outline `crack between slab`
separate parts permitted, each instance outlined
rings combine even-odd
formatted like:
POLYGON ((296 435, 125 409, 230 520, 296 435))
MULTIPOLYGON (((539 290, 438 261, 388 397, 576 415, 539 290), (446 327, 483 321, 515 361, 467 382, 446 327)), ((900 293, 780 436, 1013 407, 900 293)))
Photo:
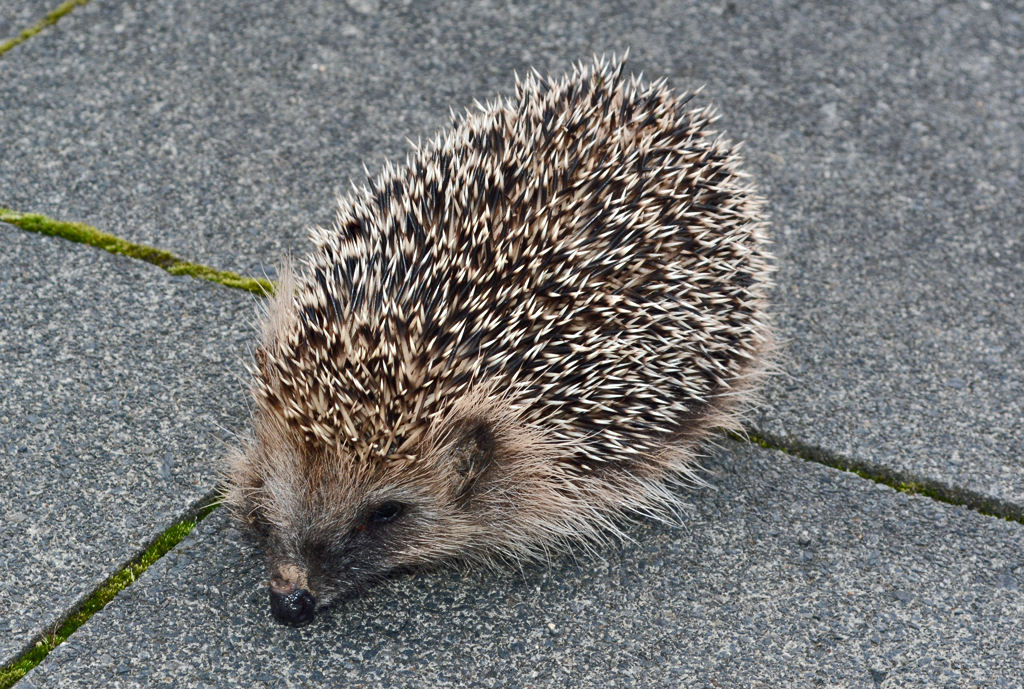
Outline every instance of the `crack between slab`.
POLYGON ((788 437, 784 438, 749 429, 744 435, 729 433, 730 437, 769 449, 778 450, 797 458, 853 473, 866 479, 889 486, 902 493, 921 495, 951 505, 965 507, 982 514, 1024 524, 1024 507, 1002 499, 974 491, 873 463, 841 456, 819 446, 788 437))
POLYGON ((23 30, 16 36, 0 43, 0 56, 25 41, 39 33, 48 27, 55 24, 64 16, 70 13, 77 7, 86 5, 90 0, 66 0, 55 9, 48 13, 44 18, 33 25, 23 30))
POLYGON ((131 242, 82 223, 57 220, 41 214, 22 213, 0 206, 0 221, 16 226, 24 230, 62 238, 75 242, 85 244, 117 254, 144 261, 159 267, 174 275, 186 275, 216 283, 228 287, 245 290, 261 296, 273 295, 276 284, 268 279, 247 277, 228 271, 222 271, 203 265, 185 261, 170 252, 145 245, 131 242))
POLYGON ((158 535, 137 555, 133 557, 90 594, 82 603, 75 605, 46 632, 28 641, 25 648, 12 661, 0 668, 0 689, 8 689, 44 660, 50 652, 59 646, 94 615, 100 611, 122 591, 133 584, 139 576, 186 538, 191 531, 217 507, 220 493, 219 488, 211 491, 197 501, 170 527, 158 535))

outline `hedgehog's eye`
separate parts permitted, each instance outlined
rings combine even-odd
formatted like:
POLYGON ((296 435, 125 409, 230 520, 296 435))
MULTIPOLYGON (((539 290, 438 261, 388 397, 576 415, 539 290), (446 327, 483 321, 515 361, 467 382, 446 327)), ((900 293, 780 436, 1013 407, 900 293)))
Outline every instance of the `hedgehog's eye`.
POLYGON ((370 514, 367 520, 368 524, 382 524, 389 523, 397 519, 404 512, 405 508, 403 504, 393 501, 388 501, 375 508, 370 514))

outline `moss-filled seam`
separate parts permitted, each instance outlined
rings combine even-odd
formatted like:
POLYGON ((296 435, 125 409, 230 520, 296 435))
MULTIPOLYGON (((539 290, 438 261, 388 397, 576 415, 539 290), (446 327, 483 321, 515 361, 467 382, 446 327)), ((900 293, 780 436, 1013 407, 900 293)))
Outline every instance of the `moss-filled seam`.
POLYGON ((77 7, 87 4, 90 0, 67 0, 50 12, 42 19, 32 26, 23 30, 16 36, 3 41, 0 45, 0 56, 16 46, 39 33, 48 27, 54 24, 77 7))
POLYGON ((901 493, 922 495, 937 501, 974 510, 982 514, 1024 524, 1024 508, 1009 502, 978 492, 950 485, 936 480, 923 478, 887 467, 842 457, 814 445, 807 444, 791 438, 784 439, 751 430, 742 435, 729 433, 733 439, 752 443, 767 449, 777 450, 806 461, 813 462, 856 474, 861 477, 891 487, 901 493))
POLYGON ((182 260, 170 252, 140 244, 133 243, 111 234, 106 233, 86 224, 56 220, 40 214, 23 213, 0 207, 0 221, 14 225, 24 230, 57 237, 103 249, 109 252, 145 261, 161 268, 174 275, 187 275, 233 288, 245 290, 261 296, 274 294, 275 285, 272 281, 260 278, 245 277, 229 271, 223 271, 182 260))
POLYGON ((27 673, 42 662, 50 652, 60 645, 95 614, 101 610, 123 590, 135 582, 142 573, 182 541, 204 519, 219 505, 208 495, 189 516, 177 522, 162 533, 140 555, 119 571, 107 579, 92 595, 60 621, 49 631, 37 638, 30 649, 0 669, 0 689, 9 689, 27 673))

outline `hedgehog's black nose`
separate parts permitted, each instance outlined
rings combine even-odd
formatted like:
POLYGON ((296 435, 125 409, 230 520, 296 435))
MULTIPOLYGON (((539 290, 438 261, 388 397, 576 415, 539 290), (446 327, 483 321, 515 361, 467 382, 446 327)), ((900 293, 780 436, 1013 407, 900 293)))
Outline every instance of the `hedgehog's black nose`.
POLYGON ((281 623, 294 626, 302 626, 307 624, 314 618, 315 599, 308 591, 295 587, 293 583, 290 588, 279 588, 271 584, 269 591, 271 610, 276 620, 281 623))

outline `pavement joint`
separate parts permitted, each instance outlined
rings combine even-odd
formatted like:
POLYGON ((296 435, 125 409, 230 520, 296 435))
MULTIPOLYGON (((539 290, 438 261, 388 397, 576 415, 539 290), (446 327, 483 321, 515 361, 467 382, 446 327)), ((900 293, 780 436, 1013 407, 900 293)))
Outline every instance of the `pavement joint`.
POLYGON ((847 458, 793 438, 784 439, 754 431, 743 436, 730 434, 734 439, 744 440, 768 449, 778 450, 806 461, 820 464, 851 473, 880 484, 884 484, 902 493, 922 495, 936 501, 967 508, 987 516, 999 518, 1024 524, 1024 507, 971 490, 952 486, 944 482, 925 478, 875 464, 847 458))
POLYGON ((245 290, 261 296, 274 294, 274 282, 264 278, 245 277, 233 272, 219 270, 203 265, 185 261, 170 252, 141 244, 133 243, 111 234, 103 232, 94 227, 81 223, 57 220, 44 215, 22 213, 0 206, 0 222, 5 222, 27 231, 59 237, 153 264, 174 275, 186 275, 199 279, 207 280, 228 287, 245 290))
POLYGON ((64 16, 70 13, 77 7, 87 4, 90 0, 66 0, 35 24, 23 30, 16 36, 0 43, 0 56, 25 41, 39 33, 46 28, 55 24, 64 16))
POLYGON ((205 496, 188 511, 186 515, 160 534, 136 557, 106 580, 80 605, 69 611, 66 617, 54 624, 50 631, 31 641, 29 649, 0 669, 0 689, 8 689, 39 664, 56 648, 62 644, 95 614, 99 612, 123 590, 130 586, 151 566, 163 557, 186 538, 197 525, 218 507, 219 489, 205 496))

